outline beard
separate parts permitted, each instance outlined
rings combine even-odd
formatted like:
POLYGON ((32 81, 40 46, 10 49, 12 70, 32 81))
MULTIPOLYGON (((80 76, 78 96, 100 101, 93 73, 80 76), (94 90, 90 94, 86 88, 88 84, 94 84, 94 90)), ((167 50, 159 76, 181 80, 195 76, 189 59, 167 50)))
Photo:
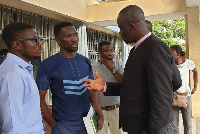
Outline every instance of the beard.
POLYGON ((66 50, 64 51, 73 52, 77 52, 78 48, 79 47, 72 47, 68 48, 63 48, 66 50))
POLYGON ((76 52, 78 49, 78 47, 74 47, 71 49, 72 52, 76 52))

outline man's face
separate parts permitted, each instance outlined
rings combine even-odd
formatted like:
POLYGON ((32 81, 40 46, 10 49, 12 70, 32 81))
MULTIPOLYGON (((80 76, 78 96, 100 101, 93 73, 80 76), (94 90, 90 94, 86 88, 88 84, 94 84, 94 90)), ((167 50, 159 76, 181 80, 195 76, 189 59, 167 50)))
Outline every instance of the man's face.
POLYGON ((117 20, 118 26, 120 29, 120 34, 123 39, 125 42, 125 43, 129 44, 127 43, 133 43, 134 41, 134 37, 132 33, 133 33, 132 30, 131 24, 130 24, 124 19, 122 15, 119 14, 117 20))
POLYGON ((76 52, 78 49, 78 40, 79 42, 78 34, 74 26, 67 26, 62 28, 60 33, 58 37, 56 39, 57 43, 59 44, 61 52, 63 50, 70 52, 76 52))
POLYGON ((16 45, 16 42, 17 42, 17 46, 18 48, 17 47, 19 54, 19 56, 26 61, 28 61, 35 57, 40 57, 42 52, 42 45, 39 39, 38 43, 36 38, 38 38, 37 31, 33 28, 29 28, 20 33, 17 37, 17 41, 16 41, 15 41, 14 45, 16 45))
POLYGON ((176 62, 178 60, 179 56, 179 54, 173 49, 171 49, 172 54, 176 62))
POLYGON ((103 58, 110 60, 113 60, 114 54, 113 50, 113 46, 111 45, 103 45, 101 51, 99 51, 100 57, 103 58))

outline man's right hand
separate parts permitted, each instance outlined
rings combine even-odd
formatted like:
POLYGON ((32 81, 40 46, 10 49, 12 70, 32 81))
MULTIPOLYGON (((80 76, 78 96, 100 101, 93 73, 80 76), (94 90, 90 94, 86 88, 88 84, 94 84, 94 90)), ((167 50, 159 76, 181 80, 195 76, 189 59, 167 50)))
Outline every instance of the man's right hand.
POLYGON ((101 58, 101 63, 103 64, 111 71, 115 68, 114 65, 113 58, 112 60, 104 59, 106 58, 101 58))
POLYGON ((101 77, 98 73, 97 69, 96 71, 95 69, 95 73, 96 79, 94 80, 88 79, 84 79, 82 80, 89 83, 87 84, 82 85, 86 87, 90 90, 99 91, 105 90, 104 89, 105 83, 101 77))

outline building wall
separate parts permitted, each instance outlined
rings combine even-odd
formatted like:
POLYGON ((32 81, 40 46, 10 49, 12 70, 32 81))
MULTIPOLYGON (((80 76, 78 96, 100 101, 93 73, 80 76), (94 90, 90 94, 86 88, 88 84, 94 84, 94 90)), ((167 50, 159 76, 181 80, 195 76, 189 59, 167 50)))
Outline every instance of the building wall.
POLYGON ((96 5, 89 5, 87 11, 87 18, 86 20, 90 22, 99 21, 117 20, 116 19, 118 14, 120 10, 128 5, 137 5, 141 7, 144 10, 145 16, 152 16, 156 15, 165 14, 165 16, 168 14, 181 12, 185 12, 187 9, 186 5, 185 0, 144 0, 143 1, 139 0, 127 0, 125 1, 107 2, 101 2, 100 4, 96 5))
MULTIPOLYGON (((199 50, 200 46, 200 11, 199 7, 192 7, 187 9, 186 24, 186 35, 187 43, 186 41, 187 49, 187 58, 188 58, 194 61, 196 65, 196 68, 198 71, 200 75, 200 48, 199 50)), ((200 90, 200 83, 198 83, 197 91, 192 95, 192 99, 193 117, 200 117, 200 106, 199 102, 200 90)), ((194 86, 193 78, 193 74, 191 71, 190 80, 191 80, 190 83, 191 88, 195 87, 194 86)))

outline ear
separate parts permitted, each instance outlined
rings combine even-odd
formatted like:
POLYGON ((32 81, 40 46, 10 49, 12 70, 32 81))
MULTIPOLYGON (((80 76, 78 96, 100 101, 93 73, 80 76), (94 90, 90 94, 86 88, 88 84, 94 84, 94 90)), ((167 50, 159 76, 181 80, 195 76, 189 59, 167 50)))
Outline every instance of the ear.
POLYGON ((135 24, 133 23, 131 23, 131 29, 135 29, 135 24))
POLYGON ((102 50, 97 52, 100 54, 99 55, 103 54, 102 50))
POLYGON ((55 39, 59 47, 60 47, 60 40, 57 36, 55 39))
POLYGON ((12 48, 18 51, 22 49, 21 44, 17 41, 13 41, 12 44, 12 48))
POLYGON ((57 36, 55 39, 58 44, 60 44, 60 40, 57 36))

